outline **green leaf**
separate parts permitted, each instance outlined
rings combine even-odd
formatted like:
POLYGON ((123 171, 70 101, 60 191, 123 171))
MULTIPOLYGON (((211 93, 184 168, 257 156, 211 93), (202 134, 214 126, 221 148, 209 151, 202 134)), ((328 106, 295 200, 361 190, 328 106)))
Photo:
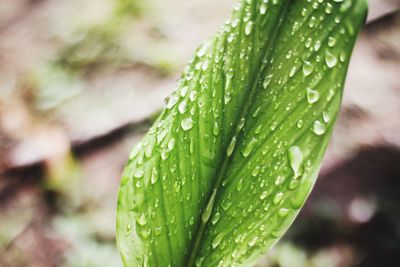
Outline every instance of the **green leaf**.
POLYGON ((184 72, 176 90, 167 100, 166 108, 148 133, 132 152, 123 175, 119 195, 117 221, 117 239, 125 266, 233 266, 250 265, 280 238, 298 213, 314 184, 340 105, 344 80, 354 42, 365 18, 367 5, 365 0, 304 1, 244 0, 234 10, 232 17, 212 39, 201 46, 184 72))

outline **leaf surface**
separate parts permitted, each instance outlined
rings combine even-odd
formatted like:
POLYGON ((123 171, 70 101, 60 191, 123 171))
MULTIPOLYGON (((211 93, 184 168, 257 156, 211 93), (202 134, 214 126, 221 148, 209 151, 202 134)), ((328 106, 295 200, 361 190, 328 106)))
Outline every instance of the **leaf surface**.
POLYGON ((184 72, 175 91, 166 102, 166 108, 145 137, 133 150, 122 177, 118 200, 117 239, 125 266, 247 266, 256 260, 281 237, 297 215, 313 186, 340 106, 344 81, 352 49, 367 12, 367 3, 363 0, 304 1, 244 0, 235 7, 232 17, 212 39, 201 46, 184 72))

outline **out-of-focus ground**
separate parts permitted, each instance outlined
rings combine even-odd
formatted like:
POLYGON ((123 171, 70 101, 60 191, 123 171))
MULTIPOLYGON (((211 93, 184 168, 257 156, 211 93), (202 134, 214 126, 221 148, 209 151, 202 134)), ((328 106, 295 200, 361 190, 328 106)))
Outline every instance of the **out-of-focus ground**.
MULTIPOLYGON (((114 229, 116 197, 120 175, 130 149, 142 136, 162 106, 163 100, 173 89, 180 72, 197 46, 214 32, 229 14, 235 0, 84 0, 0 0, 0 267, 47 267, 58 266, 77 267, 122 266, 115 243, 114 229)), ((395 267, 400 266, 400 15, 400 0, 370 0, 370 16, 356 46, 347 81, 342 111, 317 185, 299 218, 285 237, 257 266, 306 267, 395 267)))

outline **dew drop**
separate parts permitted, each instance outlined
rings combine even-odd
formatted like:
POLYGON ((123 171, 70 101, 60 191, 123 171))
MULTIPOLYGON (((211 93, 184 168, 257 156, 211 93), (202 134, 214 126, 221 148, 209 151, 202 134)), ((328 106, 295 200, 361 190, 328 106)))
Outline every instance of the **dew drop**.
POLYGON ((297 188, 300 182, 298 179, 295 179, 291 180, 288 186, 289 190, 293 190, 297 188))
POLYGON ((256 243, 258 239, 258 237, 255 237, 249 241, 248 245, 251 247, 253 247, 256 243))
POLYGON ((144 176, 144 171, 143 170, 139 170, 135 172, 134 175, 135 178, 140 178, 144 176))
POLYGON ((191 91, 189 97, 190 101, 194 102, 192 101, 196 100, 198 94, 197 91, 191 91))
POLYGON ((273 204, 276 205, 280 204, 281 200, 282 202, 283 197, 283 193, 281 192, 280 192, 276 194, 273 200, 273 204))
POLYGON ((203 212, 201 216, 202 222, 205 223, 208 221, 211 215, 214 203, 214 201, 216 196, 216 192, 215 189, 207 205, 205 210, 203 212))
POLYGON ((268 74, 264 80, 263 85, 264 89, 266 89, 271 82, 272 80, 272 75, 270 74, 269 76, 268 74))
POLYGON ((236 185, 237 192, 238 190, 240 192, 243 188, 243 178, 241 178, 236 185))
POLYGON ((158 173, 156 168, 153 168, 151 178, 151 184, 155 184, 158 180, 158 173))
POLYGON ((300 119, 297 123, 296 125, 298 129, 299 127, 299 129, 302 128, 304 123, 303 120, 300 119))
POLYGON ((264 15, 265 14, 266 14, 267 9, 267 5, 263 3, 260 7, 260 14, 264 15))
POLYGON ((242 154, 245 158, 249 156, 253 150, 256 145, 258 141, 256 138, 252 138, 250 142, 247 145, 241 152, 242 152, 242 154))
POLYGON ((141 216, 139 216, 136 220, 137 223, 141 226, 145 226, 147 224, 147 220, 146 219, 145 214, 142 213, 141 216))
POLYGON ((336 38, 333 37, 329 37, 328 40, 328 46, 333 47, 336 43, 336 38))
POLYGON ((228 144, 227 152, 226 152, 228 157, 232 155, 233 152, 236 145, 236 141, 237 141, 236 137, 233 137, 229 145, 228 144))
POLYGON ((313 72, 314 68, 312 64, 310 62, 306 61, 304 61, 303 68, 303 72, 304 76, 308 76, 309 75, 313 72))
POLYGON ((220 217, 220 213, 218 212, 216 212, 213 217, 211 223, 212 221, 213 226, 214 225, 219 221, 220 217))
POLYGON ((317 40, 314 45, 314 50, 317 51, 319 50, 321 46, 321 42, 318 40, 317 40))
POLYGON ((182 88, 180 93, 181 97, 185 97, 187 93, 188 89, 189 88, 185 86, 185 87, 182 88))
POLYGON ((221 242, 223 238, 223 234, 221 233, 219 234, 212 240, 212 244, 211 244, 213 249, 217 248, 221 242))
POLYGON ((167 97, 166 108, 169 109, 170 109, 175 106, 175 105, 178 101, 179 99, 177 95, 174 94, 172 95, 168 98, 167 97))
POLYGON ((277 185, 277 186, 282 184, 285 180, 285 176, 278 176, 275 181, 275 185, 277 185))
POLYGON ((326 111, 322 111, 324 112, 322 113, 324 122, 327 123, 330 121, 330 117, 328 113, 326 111))
POLYGON ((296 178, 300 176, 302 174, 303 160, 304 160, 302 151, 301 150, 298 146, 293 146, 289 148, 288 153, 290 165, 294 173, 296 178))
POLYGON ((337 60, 336 55, 335 57, 332 53, 331 54, 328 50, 325 55, 325 59, 326 65, 329 67, 327 68, 332 68, 337 64, 337 60))
POLYGON ((254 22, 250 21, 246 24, 245 29, 245 33, 246 35, 250 35, 252 31, 253 27, 253 23, 254 22))
POLYGON ((217 122, 214 122, 213 128, 213 132, 214 136, 218 136, 220 133, 220 128, 217 122))
POLYGON ((181 114, 185 113, 186 111, 187 105, 186 101, 182 101, 178 106, 178 109, 181 114))
POLYGON ((282 217, 286 217, 288 215, 289 211, 289 209, 285 208, 281 208, 278 213, 279 216, 282 217))
POLYGON ((168 152, 173 150, 173 149, 175 145, 175 139, 173 138, 171 138, 168 143, 167 146, 167 148, 168 152))
POLYGON ((255 130, 255 134, 257 135, 261 132, 262 128, 262 125, 258 125, 260 126, 257 126, 255 130))
POLYGON ((326 126, 318 120, 314 122, 313 127, 313 132, 317 135, 323 135, 326 131, 326 126))
POLYGON ((204 56, 207 52, 211 44, 211 42, 206 42, 208 43, 203 44, 200 48, 197 53, 197 56, 200 57, 204 56))
POLYGON ((260 167, 258 166, 256 166, 253 170, 251 174, 254 178, 255 177, 258 175, 260 171, 260 167))
POLYGON ((259 196, 260 200, 262 200, 266 199, 267 195, 268 195, 267 191, 263 191, 260 196, 260 198, 259 196))
POLYGON ((295 74, 297 70, 296 66, 293 66, 290 71, 289 73, 289 77, 293 77, 295 74))
POLYGON ((314 90, 310 89, 312 88, 307 88, 307 99, 308 103, 312 104, 317 102, 318 101, 320 96, 318 92, 314 90))
POLYGON ((190 118, 185 118, 187 119, 183 119, 181 122, 181 126, 184 131, 187 131, 193 128, 194 123, 192 119, 190 118))

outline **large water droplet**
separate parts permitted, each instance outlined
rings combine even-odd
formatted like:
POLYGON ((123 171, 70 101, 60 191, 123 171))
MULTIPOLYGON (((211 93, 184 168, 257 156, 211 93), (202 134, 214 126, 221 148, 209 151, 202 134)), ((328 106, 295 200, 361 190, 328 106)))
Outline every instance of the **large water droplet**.
POLYGON ((181 126, 184 131, 187 131, 193 128, 194 123, 192 119, 190 118, 185 118, 187 119, 183 119, 181 122, 181 126))
POLYGON ((255 237, 251 239, 248 244, 250 247, 253 247, 256 243, 258 239, 258 237, 255 237))
POLYGON ((263 191, 260 196, 260 198, 259 196, 260 200, 262 200, 266 199, 267 195, 268 195, 267 191, 263 191))
POLYGON ((216 191, 215 189, 207 205, 205 210, 203 212, 201 216, 203 223, 206 223, 209 219, 211 215, 215 199, 216 195, 216 191))
POLYGON ((323 135, 326 131, 326 126, 318 120, 314 122, 313 127, 313 132, 317 135, 323 135))
POLYGON ((134 177, 136 178, 140 178, 144 176, 144 171, 142 170, 138 170, 134 173, 134 177))
POLYGON ((196 100, 198 94, 197 91, 191 91, 189 97, 190 101, 194 102, 192 101, 196 100))
POLYGON ((182 101, 178 106, 178 109, 181 114, 185 113, 186 111, 187 105, 186 101, 182 101))
POLYGON ((313 72, 314 68, 312 64, 310 62, 306 61, 304 61, 303 68, 303 72, 304 76, 308 76, 309 75, 313 72))
POLYGON ((153 168, 151 178, 151 184, 155 184, 158 180, 158 173, 156 168, 153 168))
POLYGON ((213 129, 213 134, 216 136, 218 136, 220 132, 220 128, 217 122, 214 122, 213 129))
POLYGON ((241 151, 243 156, 246 157, 248 157, 251 153, 256 145, 258 141, 256 138, 252 138, 251 140, 243 150, 241 151))
POLYGON ((267 75, 263 82, 263 86, 265 90, 271 82, 272 80, 272 75, 270 74, 271 75, 267 75))
POLYGON ((312 88, 307 88, 307 99, 308 103, 312 104, 317 102, 318 101, 320 96, 318 92, 314 90, 310 89, 312 88))
POLYGON ((245 29, 245 33, 246 35, 250 35, 252 31, 253 27, 253 23, 254 22, 250 21, 246 24, 245 29))
POLYGON ((276 194, 273 200, 273 204, 276 205, 280 204, 281 200, 282 202, 283 197, 283 193, 281 192, 280 192, 276 194))
POLYGON ((288 153, 290 165, 294 173, 296 178, 300 176, 301 175, 303 171, 302 166, 303 168, 303 154, 301 150, 298 146, 292 146, 291 148, 290 146, 288 153))
POLYGON ((168 151, 172 151, 175 145, 175 139, 173 138, 171 138, 168 143, 167 145, 167 149, 168 151))
POLYGON ((221 242, 223 238, 223 234, 221 233, 217 235, 212 241, 212 248, 214 249, 218 247, 221 242))
POLYGON ((139 216, 136 220, 137 223, 141 226, 145 226, 147 224, 147 220, 144 213, 142 213, 141 216, 139 216))
POLYGON ((259 174, 260 170, 260 166, 256 166, 253 170, 251 174, 254 178, 255 177, 259 174))
POLYGON ((326 66, 327 64, 328 68, 332 68, 337 64, 337 60, 336 56, 335 56, 331 53, 328 51, 327 50, 325 54, 325 58, 326 66))
POLYGON ((179 99, 177 95, 174 94, 172 95, 168 98, 167 97, 166 108, 169 109, 170 109, 177 103, 179 99))
POLYGON ((227 152, 227 156, 233 155, 232 154, 236 145, 236 141, 237 141, 236 137, 233 137, 229 145, 228 146, 226 154, 227 152))

